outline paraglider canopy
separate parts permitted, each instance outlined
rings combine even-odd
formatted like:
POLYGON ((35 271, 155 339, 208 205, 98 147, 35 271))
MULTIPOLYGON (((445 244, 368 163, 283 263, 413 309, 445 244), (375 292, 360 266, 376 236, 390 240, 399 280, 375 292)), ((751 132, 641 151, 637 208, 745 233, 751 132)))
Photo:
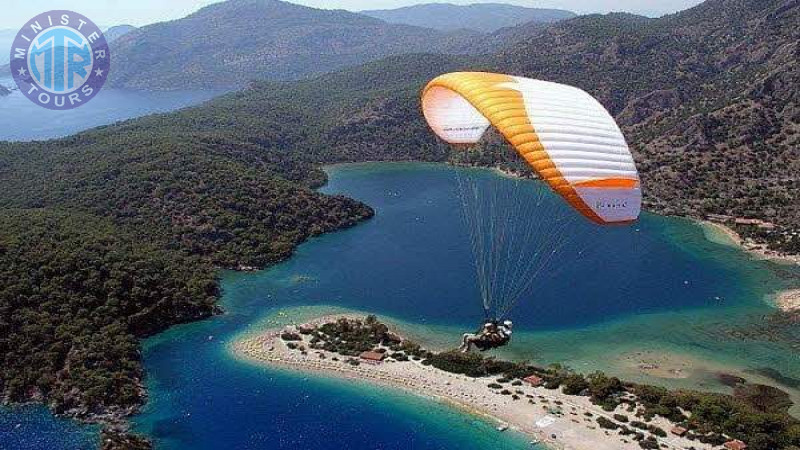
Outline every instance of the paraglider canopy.
POLYGON ((641 194, 639 178, 631 153, 616 122, 600 103, 587 93, 574 87, 556 83, 501 74, 477 72, 457 72, 438 76, 427 85, 422 96, 423 113, 432 130, 441 138, 451 144, 476 144, 491 125, 495 126, 538 175, 543 180, 575 209, 588 219, 598 224, 628 223, 637 219, 641 208, 641 194))
MULTIPOLYGON (((627 143, 614 119, 596 99, 578 88, 556 83, 502 74, 477 72, 456 72, 442 75, 429 82, 422 94, 422 110, 431 129, 444 141, 460 148, 477 144, 493 125, 546 187, 518 179, 488 182, 473 170, 454 170, 465 224, 469 235, 485 319, 495 323, 505 318, 519 300, 527 296, 541 274, 551 276, 583 257, 586 249, 597 250, 600 242, 584 235, 607 229, 599 225, 630 223, 639 217, 641 206, 640 179, 627 143), (582 241, 582 248, 569 247, 574 241, 582 241), (551 198, 551 190, 563 199, 551 198), (573 240, 579 233, 583 239, 573 240)), ((482 333, 464 336, 481 340, 482 333)), ((470 348, 466 339, 462 347, 470 348)))

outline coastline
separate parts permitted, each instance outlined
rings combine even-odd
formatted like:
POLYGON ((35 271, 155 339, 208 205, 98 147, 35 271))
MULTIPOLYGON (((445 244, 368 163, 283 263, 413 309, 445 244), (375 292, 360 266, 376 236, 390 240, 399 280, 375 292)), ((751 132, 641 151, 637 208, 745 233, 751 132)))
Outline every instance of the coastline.
MULTIPOLYGON (((702 227, 708 240, 724 245, 738 248, 758 260, 765 260, 783 264, 791 264, 800 266, 800 254, 787 254, 768 249, 766 244, 743 239, 735 230, 725 224, 688 215, 675 215, 677 217, 697 223, 702 227), (722 239, 713 236, 716 232, 722 239)), ((535 177, 527 177, 513 170, 497 166, 464 165, 443 161, 373 161, 345 162, 326 164, 320 167, 325 171, 341 166, 345 167, 355 165, 389 163, 393 164, 398 163, 425 164, 441 165, 455 167, 482 169, 488 170, 500 177, 510 179, 520 179, 539 180, 535 177)), ((653 214, 665 216, 659 211, 647 211, 653 214)))
MULTIPOLYGON (((709 240, 724 245, 728 245, 739 249, 759 260, 769 261, 781 264, 789 264, 800 265, 800 255, 783 254, 767 249, 765 245, 752 242, 744 239, 734 230, 726 225, 708 220, 697 220, 709 240), (717 237, 713 233, 718 233, 717 237)), ((776 308, 785 313, 792 313, 800 311, 800 289, 793 288, 780 291, 774 295, 773 303, 776 308)))
POLYGON ((780 292, 776 296, 776 301, 775 299, 776 306, 785 312, 800 312, 800 289, 791 289, 780 292))
MULTIPOLYGON (((470 414, 498 423, 498 432, 508 428, 533 438, 533 442, 545 444, 550 448, 584 450, 634 450, 640 448, 638 442, 614 431, 600 428, 596 418, 612 419, 614 414, 631 414, 624 410, 606 411, 600 406, 592 404, 588 397, 567 395, 560 390, 528 385, 510 385, 506 387, 516 393, 515 400, 507 389, 505 394, 489 386, 497 377, 476 378, 447 372, 412 360, 406 361, 389 360, 374 365, 365 363, 354 365, 346 361, 351 358, 322 350, 310 349, 306 352, 290 349, 281 337, 284 328, 272 328, 241 335, 227 347, 235 358, 256 365, 286 369, 349 380, 357 380, 401 390, 447 404, 470 414)), ((670 449, 682 449, 694 445, 698 450, 712 447, 670 434, 661 441, 670 449)), ((306 322, 301 326, 317 326, 342 318, 350 319, 363 318, 360 314, 334 314, 321 316, 306 322)), ((674 425, 661 417, 654 419, 653 424, 668 430, 674 425)))
POLYGON ((742 238, 735 230, 724 224, 704 219, 697 219, 697 222, 707 231, 719 233, 726 239, 722 240, 707 236, 708 239, 721 244, 725 244, 739 248, 758 259, 771 261, 779 263, 787 263, 800 265, 800 255, 786 254, 780 253, 769 249, 763 244, 759 244, 742 238))

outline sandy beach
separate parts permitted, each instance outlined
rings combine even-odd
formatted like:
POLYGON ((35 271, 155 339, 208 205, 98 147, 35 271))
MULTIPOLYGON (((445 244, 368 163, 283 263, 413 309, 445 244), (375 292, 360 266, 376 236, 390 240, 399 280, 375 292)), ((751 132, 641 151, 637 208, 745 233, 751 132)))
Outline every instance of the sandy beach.
POLYGON ((787 312, 791 312, 800 311, 800 289, 793 289, 784 291, 778 294, 776 298, 776 305, 782 310, 787 312))
MULTIPOLYGON (((707 220, 699 220, 699 223, 721 234, 733 245, 739 247, 759 259, 769 260, 777 262, 797 264, 800 265, 800 255, 785 254, 768 249, 765 244, 760 244, 744 239, 734 230, 728 226, 720 223, 707 220)), ((716 242, 719 240, 709 239, 716 242)))
MULTIPOLYGON (((526 382, 521 385, 504 384, 501 389, 487 386, 496 382, 496 377, 475 378, 447 372, 412 360, 406 361, 391 360, 370 364, 363 362, 356 366, 347 362, 348 357, 322 350, 310 349, 306 352, 290 349, 280 336, 283 329, 271 329, 245 335, 231 344, 230 349, 237 358, 253 363, 348 379, 356 379, 391 387, 445 402, 468 412, 498 422, 498 432, 507 427, 526 434, 534 441, 544 443, 551 448, 583 450, 640 450, 640 445, 629 436, 620 435, 617 430, 606 430, 598 426, 597 417, 612 419, 614 413, 629 415, 634 420, 633 414, 620 408, 613 412, 606 411, 590 402, 588 397, 564 395, 561 391, 530 386, 526 382), (500 394, 506 388, 511 394, 500 394)), ((658 440, 670 449, 708 449, 713 447, 670 434, 658 440)), ((350 315, 328 315, 308 322, 303 326, 316 326, 344 317, 349 318, 362 317, 350 315)), ((673 425, 664 418, 656 417, 651 423, 669 432, 673 425)), ((303 337, 303 342, 308 349, 308 337, 303 337)))

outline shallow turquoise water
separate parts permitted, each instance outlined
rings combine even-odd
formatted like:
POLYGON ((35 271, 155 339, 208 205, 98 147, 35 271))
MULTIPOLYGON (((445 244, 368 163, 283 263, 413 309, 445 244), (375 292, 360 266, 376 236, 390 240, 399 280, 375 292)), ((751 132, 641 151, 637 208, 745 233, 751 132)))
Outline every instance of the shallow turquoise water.
MULTIPOLYGON (((144 413, 135 419, 136 429, 154 436, 161 449, 254 448, 307 449, 375 448, 453 449, 528 448, 520 435, 495 432, 493 425, 432 401, 365 384, 313 377, 254 366, 231 358, 226 346, 242 333, 340 308, 376 313, 432 347, 453 347, 459 333, 475 326, 481 315, 466 236, 459 220, 452 169, 438 164, 368 164, 331 167, 331 181, 323 190, 360 199, 377 209, 377 217, 356 227, 317 238, 300 247, 293 259, 259 273, 225 273, 222 280, 224 316, 175 328, 146 342, 145 355, 151 399, 144 413)), ((635 379, 675 386, 725 390, 715 379, 715 372, 770 367, 789 377, 800 377, 800 362, 784 342, 733 339, 727 332, 733 327, 746 327, 773 311, 763 298, 784 284, 765 263, 755 262, 739 251, 706 240, 700 228, 688 221, 647 215, 635 226, 591 234, 599 243, 594 257, 571 261, 554 275, 542 277, 533 291, 512 315, 519 329, 504 356, 543 362, 564 362, 582 371, 601 369, 635 379), (619 355, 649 351, 693 362, 695 368, 684 377, 664 379, 641 373, 619 355)), ((485 170, 482 175, 487 184, 509 181, 485 170)))

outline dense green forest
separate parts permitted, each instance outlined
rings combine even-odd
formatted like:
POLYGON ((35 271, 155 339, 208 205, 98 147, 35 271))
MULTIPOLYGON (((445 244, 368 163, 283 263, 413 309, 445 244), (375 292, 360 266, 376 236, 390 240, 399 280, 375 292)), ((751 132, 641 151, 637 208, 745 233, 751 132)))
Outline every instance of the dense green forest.
POLYGON ((3 358, 0 375, 5 394, 11 401, 23 401, 32 398, 47 398, 59 413, 75 408, 71 413, 83 417, 104 412, 104 408, 139 404, 142 399, 140 381, 142 377, 137 338, 159 331, 170 324, 197 319, 212 314, 217 294, 216 280, 210 266, 194 257, 161 248, 105 218, 85 213, 43 209, 4 209, 0 218, 0 253, 3 263, 0 268, 0 354, 3 358))
MULTIPOLYGON (((0 385, 5 401, 44 400, 55 411, 86 420, 115 424, 145 402, 138 340, 175 324, 213 315, 218 292, 217 269, 261 267, 287 258, 296 246, 310 236, 352 225, 372 215, 370 207, 344 197, 319 195, 313 189, 325 181, 324 172, 286 153, 304 134, 286 120, 289 112, 276 108, 266 114, 258 113, 260 124, 237 122, 243 129, 211 128, 202 115, 155 116, 44 143, 0 144, 0 385)), ((234 121, 232 115, 220 114, 215 120, 234 121)), ((112 442, 132 440, 112 433, 112 442)))

